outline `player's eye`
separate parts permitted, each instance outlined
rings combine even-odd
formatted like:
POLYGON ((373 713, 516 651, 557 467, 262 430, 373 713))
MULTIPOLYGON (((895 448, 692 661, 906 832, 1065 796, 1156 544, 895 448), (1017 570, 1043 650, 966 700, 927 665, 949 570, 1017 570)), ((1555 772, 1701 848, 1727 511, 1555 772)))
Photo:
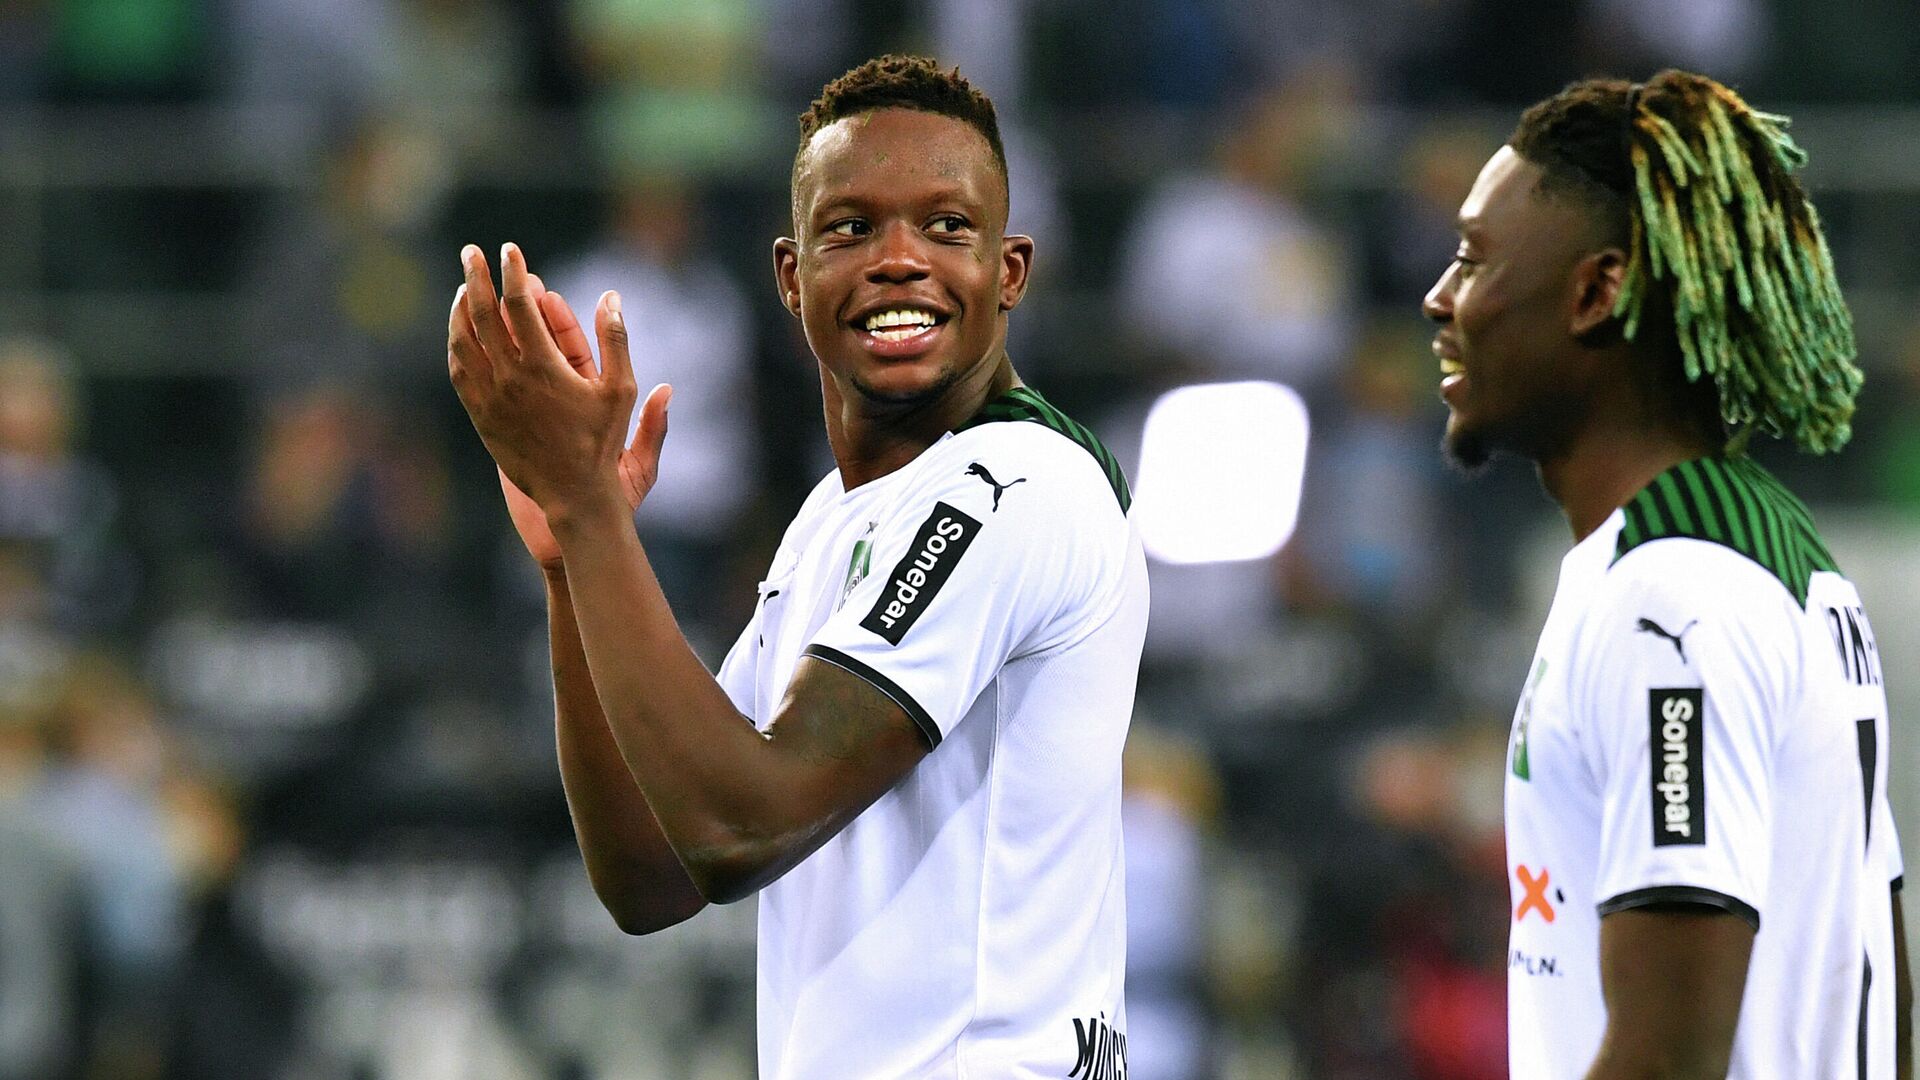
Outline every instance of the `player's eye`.
POLYGON ((1478 264, 1477 260, 1470 258, 1464 253, 1456 253, 1453 259, 1454 266, 1461 276, 1468 276, 1478 264))
POLYGON ((955 235, 967 229, 969 224, 967 220, 959 215, 949 214, 944 214, 936 217, 928 224, 929 231, 937 235, 955 235))
POLYGON ((865 235, 871 230, 868 224, 864 219, 850 218, 834 222, 828 226, 825 231, 831 235, 841 237, 856 237, 865 235))

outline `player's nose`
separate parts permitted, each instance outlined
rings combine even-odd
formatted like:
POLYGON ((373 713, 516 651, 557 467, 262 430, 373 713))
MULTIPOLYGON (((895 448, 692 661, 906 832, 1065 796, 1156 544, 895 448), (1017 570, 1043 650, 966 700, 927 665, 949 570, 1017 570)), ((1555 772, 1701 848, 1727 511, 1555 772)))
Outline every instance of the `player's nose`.
POLYGON ((882 227, 871 249, 873 256, 867 270, 868 280, 878 282, 901 282, 923 279, 929 275, 931 268, 926 249, 927 241, 917 228, 906 222, 892 222, 882 227))
POLYGON ((1454 274, 1453 267, 1449 266, 1426 294, 1421 303, 1421 311, 1428 319, 1440 323, 1445 323, 1451 320, 1453 312, 1453 288, 1454 274))

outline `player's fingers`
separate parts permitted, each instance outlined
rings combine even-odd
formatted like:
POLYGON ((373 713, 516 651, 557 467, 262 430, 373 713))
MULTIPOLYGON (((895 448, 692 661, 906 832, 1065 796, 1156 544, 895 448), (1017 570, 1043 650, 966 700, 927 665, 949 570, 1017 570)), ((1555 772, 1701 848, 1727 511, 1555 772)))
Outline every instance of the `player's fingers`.
POLYGON ((628 336, 618 292, 610 290, 603 294, 596 308, 596 332, 600 345, 601 377, 617 389, 632 392, 637 386, 631 365, 628 344, 628 336))
POLYGON ((517 351, 501 317, 489 267, 478 246, 469 244, 462 249, 461 260, 465 281, 464 306, 478 341, 493 362, 507 362, 517 356, 517 351))
POLYGON ((586 377, 593 378, 594 372, 591 344, 583 327, 562 296, 556 292, 547 292, 540 299, 540 310, 549 329, 564 358, 575 371, 586 377))
POLYGON ((492 372, 488 358, 478 339, 466 308, 467 288, 464 284, 458 288, 449 314, 448 345, 449 376, 458 389, 470 380, 491 380, 492 372))
MULTIPOLYGON (((538 274, 529 273, 527 277, 530 292, 537 308, 548 291, 538 274)), ((512 323, 508 320, 504 300, 500 304, 503 319, 506 323, 510 335, 514 334, 512 323)), ((513 335, 516 346, 520 345, 517 335, 513 335)))
POLYGON ((669 406, 673 391, 669 384, 657 384, 650 392, 642 405, 640 419, 629 448, 640 461, 657 464, 669 425, 669 406))
POLYGON ((521 345, 521 359, 534 360, 551 356, 552 339, 540 311, 532 280, 526 265, 524 254, 514 243, 503 244, 501 278, 506 321, 514 338, 521 345))

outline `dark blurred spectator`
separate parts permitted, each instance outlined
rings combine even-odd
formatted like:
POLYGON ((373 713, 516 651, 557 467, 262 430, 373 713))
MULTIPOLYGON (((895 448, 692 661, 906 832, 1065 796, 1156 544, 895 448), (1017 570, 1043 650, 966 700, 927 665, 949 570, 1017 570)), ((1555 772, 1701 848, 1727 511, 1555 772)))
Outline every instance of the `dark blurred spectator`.
POLYGON ((442 210, 455 177, 447 146, 434 130, 363 114, 343 125, 321 168, 324 181, 315 197, 301 191, 287 193, 287 202, 263 218, 260 247, 245 275, 247 335, 252 351, 235 366, 257 388, 267 392, 343 381, 419 395, 442 390, 447 289, 443 288, 454 248, 440 233, 442 210))
POLYGON ((1418 302, 1449 263, 1460 242, 1455 224, 1460 205, 1485 161, 1506 132, 1442 121, 1428 124, 1411 133, 1398 157, 1398 181, 1370 220, 1367 282, 1373 303, 1415 320, 1418 302))
POLYGON ((111 627, 130 609, 136 578, 134 566, 119 537, 120 496, 114 480, 96 464, 79 456, 75 445, 80 416, 79 389, 68 358, 54 344, 34 337, 0 338, 0 559, 10 566, 0 576, 23 575, 14 587, 0 586, 12 601, 0 601, 0 620, 12 616, 67 635, 97 632, 111 627))
POLYGON ((622 298, 632 366, 643 389, 664 381, 673 385, 672 427, 657 483, 638 516, 651 561, 677 613, 708 623, 716 616, 713 587, 737 533, 741 513, 756 500, 758 471, 753 380, 753 322, 747 298, 715 256, 699 225, 702 217, 689 181, 671 174, 627 175, 613 196, 613 217, 600 244, 555 271, 546 284, 563 295, 586 325, 603 291, 617 290, 622 298))
POLYGON ((1447 478, 1437 448, 1445 415, 1431 407, 1439 376, 1423 330, 1411 320, 1388 320, 1368 329, 1342 375, 1339 402, 1321 413, 1309 459, 1299 538, 1294 543, 1300 563, 1290 569, 1289 592, 1295 602, 1356 612, 1378 631, 1419 632, 1442 605, 1459 600, 1456 577, 1448 572, 1453 545, 1443 526, 1440 502, 1447 478))
POLYGON ((0 0, 0 104, 35 100, 44 93, 51 28, 51 0, 0 0))
POLYGON ((1172 179, 1149 197, 1133 227, 1123 254, 1120 294, 1122 319, 1149 353, 1166 354, 1201 379, 1263 378, 1285 383, 1309 397, 1347 350, 1354 328, 1353 252, 1345 235, 1323 222, 1304 202, 1316 172, 1338 145, 1353 101, 1343 72, 1318 68, 1258 97, 1223 127, 1211 170, 1172 179))
POLYGON ((198 892, 227 872, 239 852, 239 829, 228 806, 182 760, 145 687, 120 663, 101 657, 82 657, 67 671, 64 688, 48 714, 46 763, 25 796, 27 810, 73 858, 85 893, 86 938, 92 943, 90 989, 81 1036, 88 1075, 133 1080, 162 1074, 188 936, 190 906, 198 892))
POLYGON ((314 152, 330 127, 351 116, 378 113, 435 133, 456 155, 467 156, 498 142, 502 110, 518 100, 525 78, 522 39, 510 33, 505 11, 495 0, 325 0, 314 4, 291 0, 232 0, 227 29, 232 100, 250 109, 248 135, 273 149, 300 156, 314 152))
POLYGON ((1308 1074, 1368 1080, 1495 1080, 1506 1076, 1504 957, 1506 898, 1501 842, 1500 771, 1501 738, 1498 728, 1475 724, 1452 732, 1399 731, 1359 748, 1349 778, 1347 807, 1356 817, 1330 816, 1323 826, 1336 842, 1314 876, 1301 936, 1303 969, 1293 1013, 1307 1051, 1308 1074))
POLYGON ((273 402, 259 429, 228 554, 243 604, 236 614, 262 620, 332 624, 373 649, 383 675, 412 683, 435 680, 472 659, 469 651, 447 647, 484 605, 464 603, 454 546, 450 480, 436 431, 404 406, 355 397, 338 387, 321 386, 273 402))
MULTIPOLYGON (((28 673, 12 666, 0 672, 0 1080, 53 1080, 70 1076, 76 1064, 79 1003, 80 958, 87 940, 84 914, 87 895, 75 860, 28 802, 45 766, 46 747, 36 720, 54 681, 51 672, 28 673)), ((0 655, 10 651, 10 643, 0 642, 0 655)))
POLYGON ((1129 1071, 1163 1080, 1196 1080, 1212 1074, 1213 1027, 1207 961, 1211 912, 1208 905, 1209 840, 1220 806, 1219 781, 1198 748, 1135 720, 1125 749, 1123 814, 1128 900, 1126 997, 1128 1016, 1129 1071))

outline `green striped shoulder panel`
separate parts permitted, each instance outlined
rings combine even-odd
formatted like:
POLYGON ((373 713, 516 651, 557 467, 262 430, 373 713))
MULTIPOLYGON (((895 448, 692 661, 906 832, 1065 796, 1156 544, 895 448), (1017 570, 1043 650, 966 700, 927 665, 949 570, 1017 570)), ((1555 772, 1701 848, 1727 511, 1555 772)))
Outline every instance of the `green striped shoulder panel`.
POLYGON ((1813 571, 1839 571, 1817 531, 1807 507, 1775 478, 1748 457, 1731 458, 1704 458, 1682 463, 1660 475, 1623 508, 1625 521, 1617 543, 1614 561, 1643 544, 1663 538, 1686 537, 1721 544, 1754 561, 1780 581, 1804 608, 1813 571))
POLYGON ((1068 438, 1091 454, 1104 473, 1124 514, 1130 509, 1131 497, 1129 486, 1116 458, 1089 429, 1068 417, 1035 391, 1025 387, 1016 387, 987 403, 977 415, 954 430, 963 431, 990 422, 1031 422, 1041 424, 1068 438))

